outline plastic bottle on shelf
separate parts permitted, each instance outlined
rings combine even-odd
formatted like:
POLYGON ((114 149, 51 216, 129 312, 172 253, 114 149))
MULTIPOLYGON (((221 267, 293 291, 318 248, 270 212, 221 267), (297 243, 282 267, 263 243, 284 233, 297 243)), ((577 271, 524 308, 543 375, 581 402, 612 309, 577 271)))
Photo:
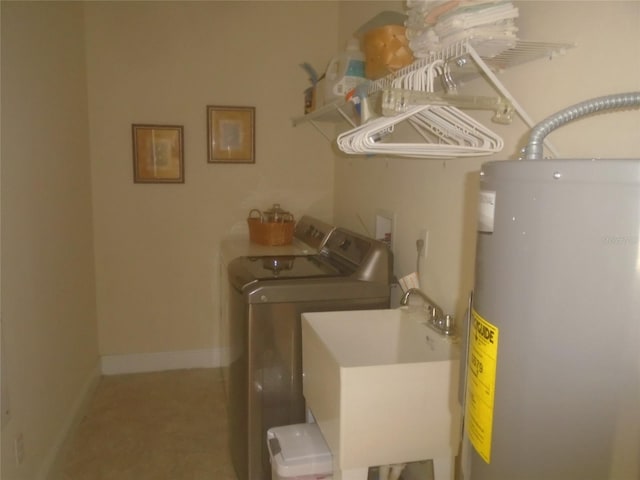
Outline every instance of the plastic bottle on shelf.
POLYGON ((329 63, 325 75, 325 97, 324 99, 325 103, 338 99, 344 99, 346 94, 358 85, 366 80, 365 75, 365 56, 360 50, 358 39, 352 38, 347 44, 347 49, 333 57, 329 63))

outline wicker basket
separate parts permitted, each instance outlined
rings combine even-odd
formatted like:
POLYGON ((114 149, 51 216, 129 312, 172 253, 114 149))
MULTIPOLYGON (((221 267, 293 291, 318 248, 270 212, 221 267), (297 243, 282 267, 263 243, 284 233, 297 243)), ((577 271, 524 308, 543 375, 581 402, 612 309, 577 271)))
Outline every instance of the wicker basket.
POLYGON ((252 210, 247 220, 249 228, 249 233, 250 241, 258 244, 271 246, 286 245, 292 243, 295 224, 294 220, 281 222, 263 222, 261 217, 252 217, 253 212, 261 213, 256 210, 252 210))

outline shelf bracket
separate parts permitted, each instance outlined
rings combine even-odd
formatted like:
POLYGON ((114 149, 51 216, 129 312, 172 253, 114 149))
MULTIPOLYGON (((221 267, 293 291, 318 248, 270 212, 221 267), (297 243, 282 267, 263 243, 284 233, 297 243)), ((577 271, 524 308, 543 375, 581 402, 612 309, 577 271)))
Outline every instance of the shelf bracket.
MULTIPOLYGON (((501 95, 509 101, 523 121, 532 129, 536 124, 527 113, 506 88, 484 61, 477 53, 473 47, 467 45, 467 52, 491 82, 494 87, 499 91, 501 95)), ((545 139, 544 144, 556 159, 559 155, 554 146, 545 139)))
POLYGON ((320 127, 315 120, 308 120, 309 123, 324 137, 327 141, 332 142, 333 138, 326 134, 320 127))
POLYGON ((355 128, 357 125, 350 116, 343 111, 341 107, 338 107, 337 109, 340 114, 346 122, 350 124, 352 128, 355 128))
MULTIPOLYGON (((357 126, 353 119, 348 114, 344 112, 342 105, 331 104, 326 107, 334 111, 339 113, 340 117, 344 120, 353 128, 357 126)), ((318 124, 317 118, 318 120, 322 117, 312 117, 305 120, 304 121, 311 123, 316 130, 327 140, 331 142, 335 140, 335 132, 331 136, 326 133, 318 124)), ((301 118, 297 118, 293 120, 293 125, 295 126, 303 121, 301 118)), ((348 103, 344 105, 349 105, 348 103)))

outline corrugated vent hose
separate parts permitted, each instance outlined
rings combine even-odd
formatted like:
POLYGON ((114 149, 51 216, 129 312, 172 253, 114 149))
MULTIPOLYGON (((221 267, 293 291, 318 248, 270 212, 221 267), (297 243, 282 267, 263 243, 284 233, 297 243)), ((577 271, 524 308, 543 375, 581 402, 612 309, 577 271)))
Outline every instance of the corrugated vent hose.
POLYGON ((630 92, 628 93, 616 94, 599 97, 576 104, 560 111, 548 117, 533 127, 529 137, 529 141, 524 150, 524 159, 529 160, 536 160, 543 158, 543 143, 546 136, 554 130, 570 122, 585 116, 604 110, 610 110, 633 107, 640 108, 640 92, 630 92))

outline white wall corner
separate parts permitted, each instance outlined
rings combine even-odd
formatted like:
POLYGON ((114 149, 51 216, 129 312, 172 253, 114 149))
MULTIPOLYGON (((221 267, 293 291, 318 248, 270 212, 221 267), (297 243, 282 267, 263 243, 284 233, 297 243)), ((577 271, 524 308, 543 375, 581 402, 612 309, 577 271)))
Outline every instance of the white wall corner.
POLYGON ((75 430, 86 412, 93 394, 98 385, 101 375, 100 363, 97 361, 95 366, 85 380, 81 388, 79 393, 68 412, 67 418, 65 419, 48 452, 45 457, 41 468, 36 478, 39 480, 56 480, 59 476, 59 468, 62 457, 65 451, 64 446, 75 430))
POLYGON ((109 375, 160 371, 195 368, 216 368, 222 366, 222 354, 219 348, 207 349, 133 354, 113 355, 105 355, 101 357, 102 374, 109 375))

